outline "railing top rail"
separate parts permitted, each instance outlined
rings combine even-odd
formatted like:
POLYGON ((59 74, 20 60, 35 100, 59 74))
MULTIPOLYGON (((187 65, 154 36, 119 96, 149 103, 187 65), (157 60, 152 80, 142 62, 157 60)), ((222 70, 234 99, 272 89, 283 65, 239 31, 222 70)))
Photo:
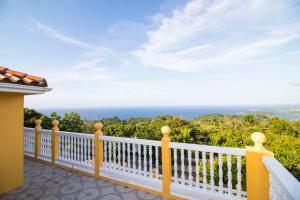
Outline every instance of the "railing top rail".
POLYGON ((35 130, 35 128, 25 127, 24 126, 24 130, 35 130))
POLYGON ((208 152, 217 153, 234 155, 245 156, 246 152, 245 149, 238 148, 224 147, 214 146, 204 145, 194 144, 184 143, 170 142, 170 148, 181 149, 191 150, 195 150, 203 152, 208 152))
POLYGON ((111 141, 116 142, 122 142, 138 144, 148 145, 155 146, 161 146, 161 141, 151 140, 140 139, 132 138, 121 137, 105 136, 100 136, 100 139, 103 140, 111 141))
POLYGON ((288 170, 282 166, 278 160, 273 157, 263 157, 263 161, 266 167, 273 176, 275 178, 280 182, 282 183, 282 185, 291 197, 293 197, 293 199, 299 199, 300 197, 300 182, 291 174, 290 174, 288 170))
POLYGON ((51 132, 53 131, 51 130, 45 129, 41 129, 42 134, 44 132, 52 133, 51 132))
POLYGON ((94 134, 82 133, 71 132, 63 131, 59 131, 58 134, 59 135, 71 136, 85 138, 94 138, 94 134))

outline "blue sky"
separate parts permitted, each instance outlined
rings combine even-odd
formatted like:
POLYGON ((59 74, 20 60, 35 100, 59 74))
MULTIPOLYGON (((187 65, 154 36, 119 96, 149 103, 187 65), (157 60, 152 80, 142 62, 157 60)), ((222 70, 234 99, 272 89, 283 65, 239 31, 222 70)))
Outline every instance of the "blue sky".
POLYGON ((102 1, 65 0, 59 1, 32 1, 0 0, 0 65, 32 74, 44 76, 53 90, 49 94, 26 97, 25 105, 34 108, 57 107, 102 107, 186 105, 230 105, 253 104, 293 104, 300 103, 300 3, 296 0, 251 0, 247 1, 233 0, 196 0, 192 1, 180 0, 156 1, 158 0, 102 1))

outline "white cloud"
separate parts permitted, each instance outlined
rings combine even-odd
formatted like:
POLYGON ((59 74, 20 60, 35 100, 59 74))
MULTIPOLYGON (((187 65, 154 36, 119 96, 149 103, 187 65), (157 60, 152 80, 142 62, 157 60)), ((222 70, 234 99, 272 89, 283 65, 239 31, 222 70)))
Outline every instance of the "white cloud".
POLYGON ((66 44, 70 44, 81 48, 88 49, 97 49, 110 54, 113 53, 111 49, 105 47, 101 47, 87 42, 82 41, 76 38, 69 36, 62 32, 58 30, 40 22, 35 19, 36 18, 31 17, 31 18, 37 29, 41 31, 49 37, 53 38, 66 44))
MULTIPOLYGON (((294 1, 252 0, 247 1, 233 0, 207 1, 209 0, 191 0, 184 8, 180 9, 174 10, 172 16, 168 17, 160 15, 160 24, 157 29, 148 32, 148 41, 142 45, 140 49, 134 52, 134 55, 138 57, 142 64, 172 70, 187 71, 238 63, 266 54, 300 37, 300 26, 298 21, 296 20, 292 9, 294 1)), ((158 21, 156 13, 154 20, 158 21)))
POLYGON ((293 82, 288 83, 291 84, 289 85, 295 88, 300 88, 300 82, 299 81, 295 81, 293 82))
POLYGON ((109 48, 96 45, 89 43, 67 35, 61 31, 42 23, 31 17, 31 18, 37 29, 49 37, 59 41, 65 44, 69 44, 75 46, 85 49, 85 51, 79 59, 79 61, 76 61, 73 66, 63 66, 64 70, 59 73, 48 73, 48 79, 53 83, 58 83, 71 80, 76 81, 82 81, 111 80, 114 76, 110 72, 105 62, 111 58, 111 56, 116 56, 113 50, 109 48))

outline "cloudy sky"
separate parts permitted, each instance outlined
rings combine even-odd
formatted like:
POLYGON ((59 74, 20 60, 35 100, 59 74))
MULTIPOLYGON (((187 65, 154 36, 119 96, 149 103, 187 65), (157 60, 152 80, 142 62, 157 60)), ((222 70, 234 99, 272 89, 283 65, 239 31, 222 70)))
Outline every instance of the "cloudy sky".
POLYGON ((34 108, 59 107, 85 107, 191 105, 229 105, 252 104, 289 104, 300 103, 300 2, 296 0, 195 0, 191 1, 181 0, 136 0, 124 1, 120 0, 94 1, 74 0, 51 1, 34 1, 0 0, 0 65, 17 70, 45 77, 53 91, 44 95, 26 97, 26 106, 34 108))

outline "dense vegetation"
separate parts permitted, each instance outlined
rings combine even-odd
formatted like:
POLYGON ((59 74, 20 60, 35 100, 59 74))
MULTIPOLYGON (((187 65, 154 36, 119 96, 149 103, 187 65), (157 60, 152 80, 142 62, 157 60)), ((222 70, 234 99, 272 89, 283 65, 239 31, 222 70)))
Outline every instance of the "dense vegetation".
MULTIPOLYGON (((162 116, 151 118, 132 118, 125 120, 121 120, 117 117, 100 120, 104 125, 104 134, 122 137, 133 137, 147 139, 159 140, 163 137, 160 132, 160 128, 165 125, 169 125, 172 131, 171 136, 171 141, 201 144, 206 144, 218 146, 239 147, 243 148, 247 145, 252 145, 250 137, 251 133, 258 131, 265 133, 267 140, 265 145, 266 149, 274 152, 276 158, 291 172, 300 180, 300 121, 291 121, 275 117, 271 118, 264 115, 204 115, 189 121, 178 117, 166 116, 162 116)), ((30 127, 34 127, 34 121, 38 118, 42 119, 42 126, 46 129, 51 129, 51 120, 56 119, 60 121, 60 130, 89 133, 94 133, 94 128, 93 124, 97 121, 83 121, 77 113, 67 113, 62 117, 53 112, 49 118, 31 109, 25 109, 25 126, 30 127)))

